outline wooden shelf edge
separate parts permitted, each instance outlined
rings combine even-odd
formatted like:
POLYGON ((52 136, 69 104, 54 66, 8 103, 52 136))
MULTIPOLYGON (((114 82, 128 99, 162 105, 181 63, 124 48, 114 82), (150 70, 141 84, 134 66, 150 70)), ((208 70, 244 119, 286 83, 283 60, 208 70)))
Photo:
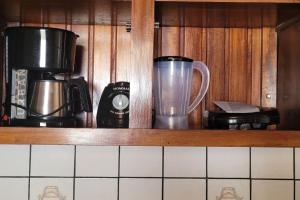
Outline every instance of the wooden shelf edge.
POLYGON ((102 129, 74 128, 0 128, 0 144, 37 144, 60 145, 88 145, 111 146, 197 146, 220 147, 300 147, 300 131, 239 131, 217 130, 167 130, 145 129, 102 129))
POLYGON ((169 2, 186 3, 197 3, 195 2, 204 3, 300 3, 300 0, 154 0, 157 2, 169 2))

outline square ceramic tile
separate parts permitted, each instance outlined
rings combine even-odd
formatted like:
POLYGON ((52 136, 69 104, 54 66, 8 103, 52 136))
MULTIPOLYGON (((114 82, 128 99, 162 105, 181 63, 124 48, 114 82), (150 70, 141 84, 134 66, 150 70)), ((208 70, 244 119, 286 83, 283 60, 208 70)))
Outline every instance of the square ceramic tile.
POLYGON ((202 199, 204 200, 206 197, 206 181, 203 179, 165 179, 164 182, 164 200, 198 200, 202 199))
POLYGON ((300 148, 296 148, 295 151, 295 175, 296 179, 300 179, 300 148))
POLYGON ((32 146, 31 165, 31 175, 34 176, 70 176, 70 177, 74 175, 74 146, 60 145, 34 145, 32 146))
POLYGON ((91 176, 117 177, 118 175, 118 159, 119 147, 99 146, 77 146, 76 149, 76 176, 86 176, 93 177, 91 176))
POLYGON ((293 186, 293 181, 279 180, 253 180, 252 185, 252 200, 293 200, 293 191, 294 193, 293 186))
POLYGON ((294 199, 299 200, 300 198, 300 181, 296 181, 296 189, 295 187, 296 190, 295 192, 296 198, 294 199))
POLYGON ((293 149, 291 148, 252 148, 252 177, 257 178, 293 178, 293 149))
POLYGON ((160 147, 121 147, 120 158, 120 175, 124 177, 131 177, 129 176, 136 177, 158 177, 162 176, 162 148, 160 147))
POLYGON ((29 176, 29 164, 30 146, 28 145, 0 145, 0 176, 29 176))
POLYGON ((30 200, 50 199, 50 194, 52 197, 51 199, 56 199, 73 200, 73 178, 31 178, 30 183, 30 200))
POLYGON ((208 200, 215 200, 232 199, 241 200, 239 199, 246 200, 250 200, 250 180, 230 179, 209 179, 208 182, 208 200))
POLYGON ((206 148, 200 147, 165 147, 164 152, 164 176, 167 177, 206 177, 206 148))
POLYGON ((136 179, 134 178, 121 178, 120 181, 120 189, 119 193, 120 197, 119 200, 161 200, 162 198, 162 180, 157 178, 149 178, 145 179, 141 178, 136 179))
POLYGON ((75 200, 97 200, 101 199, 106 200, 117 200, 118 192, 118 179, 114 178, 78 178, 76 179, 75 192, 75 200))
POLYGON ((247 147, 243 148, 235 147, 223 148, 219 147, 221 148, 208 148, 208 177, 230 177, 249 178, 250 164, 250 158, 249 148, 247 147))
POLYGON ((3 200, 28 200, 28 192, 29 178, 0 178, 0 199, 3 200))

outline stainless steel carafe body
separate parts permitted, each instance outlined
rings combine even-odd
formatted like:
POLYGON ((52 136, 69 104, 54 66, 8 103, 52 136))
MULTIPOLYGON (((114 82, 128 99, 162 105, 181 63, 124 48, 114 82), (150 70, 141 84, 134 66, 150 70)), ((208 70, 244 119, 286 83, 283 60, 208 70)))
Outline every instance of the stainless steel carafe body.
POLYGON ((39 80, 34 83, 34 84, 31 101, 30 104, 30 109, 33 115, 36 113, 44 115, 50 115, 45 117, 66 117, 68 112, 66 104, 68 100, 67 97, 68 97, 67 93, 66 86, 67 83, 65 81, 55 80, 39 80))

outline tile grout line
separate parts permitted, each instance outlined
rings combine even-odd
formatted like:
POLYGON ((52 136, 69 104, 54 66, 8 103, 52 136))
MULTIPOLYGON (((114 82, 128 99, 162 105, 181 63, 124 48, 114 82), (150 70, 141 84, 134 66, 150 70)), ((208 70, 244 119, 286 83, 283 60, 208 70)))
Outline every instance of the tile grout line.
POLYGON ((28 200, 30 200, 30 196, 31 182, 31 162, 32 158, 31 160, 32 150, 32 146, 30 143, 29 148, 29 170, 28 185, 28 200))
MULTIPOLYGON (((161 178, 168 179, 190 179, 203 180, 207 179, 224 180, 249 180, 249 178, 247 177, 206 177, 208 178, 204 177, 145 177, 139 176, 141 177, 127 176, 120 177, 104 176, 96 177, 98 176, 93 177, 89 176, 85 177, 86 176, 79 176, 75 178, 78 179, 119 179, 117 178, 124 179, 163 179, 161 178)), ((250 178, 253 180, 267 180, 272 181, 270 180, 281 181, 300 181, 300 179, 286 178, 250 178)), ((49 179, 53 178, 57 178, 68 179, 73 178, 73 176, 30 176, 31 179, 42 178, 49 178, 49 179)), ((24 178, 29 178, 29 176, 0 176, 0 178, 17 178, 15 179, 24 178)))
POLYGON ((295 170, 296 166, 296 162, 295 159, 296 159, 295 152, 295 147, 293 147, 293 180, 294 178, 293 183, 293 199, 296 200, 296 168, 295 170))
POLYGON ((165 157, 164 153, 165 155, 164 149, 165 151, 164 147, 165 148, 163 145, 162 150, 162 200, 164 200, 164 155, 165 157))
POLYGON ((74 172, 73 177, 73 200, 75 200, 75 195, 76 185, 75 187, 76 183, 76 163, 77 159, 76 161, 77 151, 77 147, 75 144, 74 149, 74 169, 73 174, 74 172))
POLYGON ((205 168, 206 171, 206 176, 205 174, 206 178, 205 176, 206 186, 206 200, 208 200, 208 147, 206 147, 206 153, 205 151, 206 155, 206 165, 205 163, 206 169, 205 168))
POLYGON ((120 169, 121 163, 120 165, 121 150, 121 146, 118 146, 118 170, 117 185, 117 200, 121 199, 120 198, 120 169))
POLYGON ((249 188, 250 186, 249 193, 249 199, 252 200, 252 149, 253 148, 249 147, 249 182, 250 180, 249 188))

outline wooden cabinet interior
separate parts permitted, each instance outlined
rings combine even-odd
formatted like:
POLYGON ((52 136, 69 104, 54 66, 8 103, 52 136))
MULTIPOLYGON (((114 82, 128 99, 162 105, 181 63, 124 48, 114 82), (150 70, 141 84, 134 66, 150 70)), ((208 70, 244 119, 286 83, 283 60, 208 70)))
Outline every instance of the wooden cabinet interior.
MULTIPOLYGON (((138 85, 133 95, 141 95, 140 102, 136 101, 131 103, 131 107, 138 105, 137 113, 131 115, 131 119, 135 120, 134 128, 149 128, 151 123, 151 83, 151 68, 143 66, 143 62, 149 65, 153 57, 149 49, 153 49, 154 57, 168 55, 181 55, 206 62, 211 72, 211 84, 207 95, 200 105, 190 116, 190 122, 191 128, 201 128, 202 112, 206 109, 213 110, 213 100, 226 100, 239 101, 267 107, 276 107, 277 97, 277 38, 276 27, 278 23, 289 19, 300 13, 299 3, 292 6, 276 4, 220 3, 184 3, 156 2, 154 11, 154 0, 143 0, 140 6, 147 10, 144 21, 133 19, 132 21, 139 24, 133 28, 142 29, 144 24, 146 29, 140 32, 135 31, 133 37, 125 28, 125 24, 130 21, 135 12, 132 12, 132 2, 128 1, 97 0, 93 1, 47 0, 12 0, 0 2, 0 13, 8 26, 39 26, 63 28, 74 31, 79 35, 77 53, 77 73, 85 77, 89 84, 93 102, 93 113, 81 115, 85 127, 97 127, 95 118, 101 93, 106 85, 110 82, 131 80, 140 75, 135 83, 142 79, 149 80, 149 84, 146 89, 144 84, 138 85), (145 52, 133 54, 143 57, 135 57, 131 55, 131 46, 146 46, 135 42, 136 38, 140 39, 148 35, 149 40, 145 41, 147 48, 145 52), (160 22, 161 27, 153 33, 146 31, 153 28, 154 19, 160 22), (156 36, 151 39, 152 33, 156 36), (152 45, 148 42, 152 40, 152 45)), ((197 73, 193 85, 193 98, 201 81, 201 77, 197 73)), ((136 0, 134 5, 139 5, 136 0)), ((143 16, 139 12, 137 16, 143 16)))

